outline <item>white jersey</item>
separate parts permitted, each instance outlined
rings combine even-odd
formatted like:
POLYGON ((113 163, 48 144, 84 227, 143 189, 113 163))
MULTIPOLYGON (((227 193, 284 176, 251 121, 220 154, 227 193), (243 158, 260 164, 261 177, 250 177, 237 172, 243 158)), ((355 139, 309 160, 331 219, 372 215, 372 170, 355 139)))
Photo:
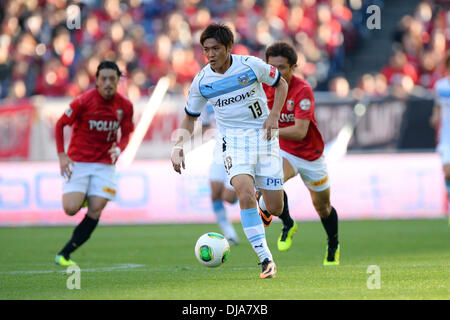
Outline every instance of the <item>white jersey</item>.
POLYGON ((280 74, 276 68, 267 64, 262 60, 256 57, 251 56, 233 55, 231 57, 231 65, 227 71, 223 74, 217 73, 213 71, 209 64, 202 69, 192 82, 185 110, 187 114, 196 117, 200 115, 208 101, 213 105, 217 127, 223 136, 228 130, 241 129, 261 129, 264 122, 267 119, 269 112, 266 95, 262 87, 262 81, 268 85, 274 86, 279 82, 280 74))
POLYGON ((444 163, 450 163, 450 79, 447 77, 441 79, 436 82, 435 87, 436 102, 440 106, 441 112, 441 120, 439 134, 439 138, 438 151, 440 151, 443 157, 444 163))

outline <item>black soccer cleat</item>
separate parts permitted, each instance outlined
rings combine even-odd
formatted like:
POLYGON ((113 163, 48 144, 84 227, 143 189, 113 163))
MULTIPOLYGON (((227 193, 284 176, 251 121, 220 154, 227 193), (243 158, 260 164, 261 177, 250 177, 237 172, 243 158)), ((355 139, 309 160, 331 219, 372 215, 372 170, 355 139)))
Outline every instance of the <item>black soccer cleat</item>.
POLYGON ((323 263, 324 266, 335 266, 340 264, 340 248, 339 244, 333 246, 327 245, 326 254, 323 263))

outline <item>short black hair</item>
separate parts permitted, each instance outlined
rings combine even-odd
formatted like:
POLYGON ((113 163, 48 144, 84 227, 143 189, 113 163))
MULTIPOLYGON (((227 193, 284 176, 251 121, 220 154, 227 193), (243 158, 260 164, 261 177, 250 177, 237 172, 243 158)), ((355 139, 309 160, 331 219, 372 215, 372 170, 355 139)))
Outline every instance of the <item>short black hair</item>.
POLYGON ((203 47, 203 45, 206 39, 212 38, 216 39, 219 43, 223 44, 225 47, 230 48, 234 43, 234 37, 233 33, 229 27, 223 24, 221 24, 213 23, 208 26, 202 33, 200 37, 200 42, 203 47))
POLYGON ((268 47, 265 52, 266 62, 268 61, 269 57, 273 57, 280 56, 285 57, 288 61, 288 65, 292 66, 296 64, 298 59, 298 56, 295 50, 292 46, 285 42, 277 42, 268 47))
POLYGON ((102 69, 112 69, 116 71, 119 78, 121 77, 122 73, 116 63, 112 61, 106 60, 104 60, 98 65, 96 73, 96 77, 98 77, 99 74, 102 69))

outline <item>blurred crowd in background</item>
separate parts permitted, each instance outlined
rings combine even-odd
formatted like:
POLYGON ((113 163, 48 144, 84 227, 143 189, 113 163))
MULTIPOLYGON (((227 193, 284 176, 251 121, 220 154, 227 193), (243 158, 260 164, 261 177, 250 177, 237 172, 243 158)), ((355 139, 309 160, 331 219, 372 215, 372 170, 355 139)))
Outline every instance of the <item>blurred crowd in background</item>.
POLYGON ((213 21, 228 24, 235 33, 235 45, 232 53, 254 55, 264 58, 264 49, 277 40, 289 41, 297 49, 299 58, 297 71, 317 90, 330 90, 344 96, 353 90, 372 96, 383 96, 388 94, 389 87, 398 85, 407 90, 417 85, 431 88, 436 80, 444 74, 442 63, 448 40, 445 30, 447 12, 439 13, 433 1, 423 0, 412 14, 402 19, 394 36, 394 52, 387 65, 377 73, 362 75, 357 88, 351 88, 344 74, 344 58, 358 47, 359 40, 366 35, 366 7, 372 4, 383 5, 381 0, 105 0, 7 0, 0 2, 0 98, 22 98, 34 95, 59 96, 76 96, 94 85, 96 68, 102 59, 115 60, 125 74, 120 84, 120 90, 132 100, 149 95, 160 77, 167 75, 171 80, 170 91, 186 94, 193 76, 206 64, 199 41, 201 31, 213 21))
POLYGON ((436 81, 445 75, 446 71, 444 61, 450 38, 449 28, 450 26, 449 19, 450 21, 449 11, 437 6, 434 1, 426 0, 419 3, 413 15, 407 15, 402 18, 393 37, 394 44, 393 47, 394 51, 389 60, 388 64, 382 68, 381 75, 385 77, 386 81, 389 86, 400 86, 407 92, 411 92, 415 86, 423 87, 428 89, 432 89, 436 81))

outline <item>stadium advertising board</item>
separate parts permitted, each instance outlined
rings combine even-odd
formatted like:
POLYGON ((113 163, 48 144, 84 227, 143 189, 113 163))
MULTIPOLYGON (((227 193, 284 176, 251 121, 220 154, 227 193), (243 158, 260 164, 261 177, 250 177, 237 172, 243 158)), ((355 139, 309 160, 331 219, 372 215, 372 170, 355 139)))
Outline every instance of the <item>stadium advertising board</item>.
MULTIPOLYGON (((445 195, 440 159, 436 153, 414 154, 349 155, 328 164, 332 191, 332 202, 339 212, 339 217, 344 220, 367 219, 391 219, 434 218, 443 216, 445 195)), ((109 203, 102 216, 101 224, 201 223, 215 223, 209 198, 208 167, 211 153, 208 149, 204 154, 198 156, 204 161, 197 161, 188 158, 185 170, 181 176, 174 172, 169 160, 137 161, 128 167, 117 169, 118 188, 116 201, 109 203)), ((2 162, 0 166, 0 226, 38 225, 74 225, 84 217, 85 208, 76 217, 69 217, 64 214, 61 205, 62 180, 59 175, 59 167, 56 162, 38 163, 18 163, 2 162)), ((286 183, 285 188, 289 196, 289 204, 292 217, 297 220, 319 220, 309 198, 309 193, 297 176, 286 183)), ((238 205, 227 207, 232 221, 240 221, 238 205)))

